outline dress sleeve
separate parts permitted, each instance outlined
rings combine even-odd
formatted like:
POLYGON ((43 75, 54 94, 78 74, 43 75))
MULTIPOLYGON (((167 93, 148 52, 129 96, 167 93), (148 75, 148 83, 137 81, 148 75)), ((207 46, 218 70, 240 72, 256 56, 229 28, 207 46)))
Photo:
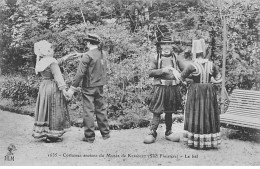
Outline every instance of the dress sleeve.
POLYGON ((189 63, 184 69, 181 73, 181 76, 182 80, 186 79, 189 75, 196 71, 196 69, 193 64, 189 63))
POLYGON ((158 69, 157 66, 158 63, 156 58, 157 57, 154 56, 150 57, 150 62, 149 69, 148 74, 149 72, 149 77, 154 77, 156 78, 162 76, 164 74, 162 70, 163 69, 158 69))
POLYGON ((72 86, 75 88, 79 87, 79 85, 87 69, 90 62, 90 58, 89 55, 85 54, 84 54, 80 61, 80 62, 78 66, 77 72, 75 76, 73 81, 72 86))
POLYGON ((59 90, 62 90, 66 88, 66 84, 63 77, 58 64, 56 63, 52 63, 50 66, 51 71, 54 77, 54 79, 56 82, 59 88, 59 90))
POLYGON ((183 60, 179 59, 177 59, 176 63, 179 70, 182 71, 184 70, 185 66, 185 62, 183 60))

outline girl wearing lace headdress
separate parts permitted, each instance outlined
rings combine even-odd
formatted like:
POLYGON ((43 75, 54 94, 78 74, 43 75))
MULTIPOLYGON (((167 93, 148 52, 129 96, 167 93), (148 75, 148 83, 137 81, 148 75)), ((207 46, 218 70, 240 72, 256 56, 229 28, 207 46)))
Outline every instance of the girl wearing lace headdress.
POLYGON ((64 61, 78 54, 73 54, 67 55, 57 60, 53 58, 54 52, 52 44, 44 40, 43 40, 34 44, 34 51, 37 56, 35 70, 36 74, 40 73, 43 79, 40 86, 36 103, 35 116, 35 121, 32 136, 37 139, 42 138, 46 138, 46 142, 50 142, 61 141, 61 136, 65 133, 64 129, 69 127, 69 115, 67 107, 65 98, 66 94, 66 84, 62 76, 60 69, 59 64, 63 63, 64 61))
POLYGON ((220 133, 220 125, 218 108, 217 95, 214 85, 211 83, 217 83, 221 82, 221 76, 219 72, 217 67, 213 63, 213 62, 207 59, 204 59, 205 53, 205 41, 202 39, 198 40, 194 40, 192 45, 193 61, 188 64, 181 73, 181 81, 188 77, 193 81, 188 88, 186 104, 185 104, 184 127, 185 132, 183 136, 183 141, 189 146, 193 148, 202 149, 217 148, 221 142, 220 133))

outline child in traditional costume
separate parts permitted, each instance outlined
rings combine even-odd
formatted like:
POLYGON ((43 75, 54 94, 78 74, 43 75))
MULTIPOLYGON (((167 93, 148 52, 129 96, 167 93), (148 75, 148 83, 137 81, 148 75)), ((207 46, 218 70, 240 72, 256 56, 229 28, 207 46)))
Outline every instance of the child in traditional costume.
POLYGON ((66 94, 66 84, 63 78, 59 65, 68 59, 74 56, 76 54, 71 54, 57 60, 53 57, 54 51, 52 47, 52 44, 44 40, 34 44, 34 51, 37 56, 35 71, 36 71, 36 74, 40 73, 43 79, 40 85, 39 91, 36 103, 35 116, 35 120, 32 137, 37 138, 46 138, 46 142, 50 142, 61 141, 61 136, 65 133, 64 129, 70 127, 70 123, 69 114, 67 107, 65 98, 66 94))
POLYGON ((190 84, 187 93, 187 98, 185 106, 184 128, 185 132, 183 136, 184 136, 184 141, 189 147, 200 149, 217 148, 221 141, 220 134, 220 125, 217 95, 215 88, 212 82, 221 82, 221 76, 218 71, 217 67, 212 62, 207 59, 203 59, 205 56, 205 41, 202 39, 198 40, 194 40, 192 48, 193 57, 193 61, 187 66, 184 69, 181 73, 181 81, 188 77, 194 82, 190 84))
POLYGON ((158 127, 160 120, 161 113, 165 113, 165 126, 166 124, 165 138, 170 141, 179 141, 179 136, 176 136, 172 131, 172 125, 173 121, 172 118, 172 114, 177 112, 177 111, 181 106, 181 94, 179 84, 178 78, 180 75, 178 71, 178 65, 176 56, 173 52, 173 46, 172 42, 170 38, 165 36, 162 40, 158 42, 159 51, 157 56, 151 58, 149 76, 154 78, 154 84, 151 94, 151 98, 149 104, 148 102, 149 110, 153 113, 153 117, 151 122, 149 135, 145 137, 144 142, 145 144, 149 144, 154 143, 157 137, 157 133, 156 131, 158 127))
POLYGON ((103 51, 100 45, 101 41, 100 37, 94 34, 88 34, 85 38, 89 50, 87 53, 81 54, 82 56, 75 76, 73 82, 68 91, 70 98, 76 92, 78 87, 79 87, 81 82, 83 101, 83 110, 84 114, 83 118, 84 132, 84 136, 81 140, 89 143, 93 143, 95 139, 94 122, 94 114, 96 117, 97 123, 102 136, 104 140, 110 138, 110 133, 108 121, 107 116, 106 103, 104 97, 104 93, 103 86, 106 85, 107 61, 107 52, 103 51))

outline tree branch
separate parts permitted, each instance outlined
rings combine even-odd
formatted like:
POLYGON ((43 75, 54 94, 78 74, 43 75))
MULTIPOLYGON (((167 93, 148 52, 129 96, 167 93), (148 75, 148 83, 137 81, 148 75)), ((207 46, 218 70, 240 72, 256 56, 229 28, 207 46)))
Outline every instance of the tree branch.
POLYGON ((81 6, 80 8, 81 13, 84 23, 85 25, 86 23, 85 18, 82 11, 81 6))

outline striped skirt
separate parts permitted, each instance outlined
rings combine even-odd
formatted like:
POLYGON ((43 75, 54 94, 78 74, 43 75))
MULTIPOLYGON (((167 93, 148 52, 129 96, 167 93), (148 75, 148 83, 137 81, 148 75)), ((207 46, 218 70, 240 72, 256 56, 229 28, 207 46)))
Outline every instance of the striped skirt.
POLYGON ((217 95, 214 86, 211 84, 205 84, 193 83, 189 88, 187 94, 187 98, 185 106, 184 125, 184 129, 185 131, 183 136, 184 138, 184 143, 193 148, 204 149, 213 148, 217 148, 221 142, 220 133, 220 124, 218 108, 217 95))
POLYGON ((65 132, 64 129, 70 127, 70 120, 68 111, 66 101, 62 93, 63 92, 58 89, 56 82, 53 80, 43 80, 43 81, 40 86, 36 104, 35 115, 35 121, 33 129, 33 137, 38 138, 46 137, 55 138, 61 137, 65 132))
POLYGON ((177 110, 182 108, 181 107, 182 99, 180 89, 181 88, 177 85, 168 86, 162 85, 154 85, 151 94, 152 95, 151 100, 151 101, 149 104, 149 110, 153 113, 157 114, 166 113, 176 113, 177 110))

